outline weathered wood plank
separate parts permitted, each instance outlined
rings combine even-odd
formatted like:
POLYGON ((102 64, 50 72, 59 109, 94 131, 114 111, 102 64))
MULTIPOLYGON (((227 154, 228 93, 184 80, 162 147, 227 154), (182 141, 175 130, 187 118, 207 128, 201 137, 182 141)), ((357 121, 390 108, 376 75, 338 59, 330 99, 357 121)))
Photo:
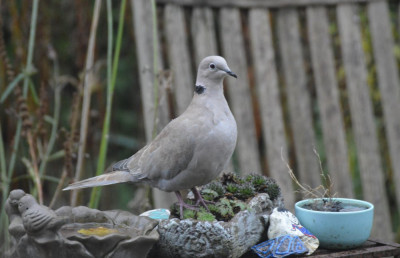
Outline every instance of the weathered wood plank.
MULTIPOLYGON (((154 120, 155 112, 154 84, 158 71, 154 73, 153 58, 153 34, 151 33, 153 30, 153 24, 151 6, 151 2, 146 0, 132 0, 131 2, 133 17, 133 22, 136 42, 138 61, 142 103, 146 138, 147 142, 151 141, 154 127, 154 122, 156 122, 158 131, 160 131, 170 119, 166 96, 165 87, 159 87, 159 101, 158 118, 154 120)), ((156 207, 168 208, 176 198, 172 194, 163 192, 154 188, 153 193, 154 203, 156 207)), ((163 67, 160 53, 159 56, 159 68, 163 67)))
POLYGON ((400 88, 398 68, 393 51, 394 49, 394 41, 391 29, 390 16, 387 1, 368 4, 368 14, 373 45, 375 62, 376 62, 378 77, 378 83, 382 98, 382 102, 387 140, 389 146, 389 150, 391 158, 391 162, 394 173, 394 182, 398 185, 395 187, 399 208, 400 206, 400 121, 400 88))
POLYGON ((182 7, 171 4, 166 6, 164 11, 166 31, 166 36, 168 47, 168 53, 170 68, 173 74, 173 85, 174 95, 176 102, 178 115, 185 111, 190 102, 193 95, 194 83, 191 66, 191 59, 189 54, 188 43, 186 32, 184 14, 182 7))
POLYGON ((313 128, 310 98, 307 86, 307 80, 303 60, 303 55, 299 31, 299 19, 297 9, 279 9, 277 15, 277 21, 280 52, 282 60, 285 79, 291 125, 293 132, 298 174, 300 182, 313 188, 318 187, 321 183, 319 164, 313 151, 315 144, 315 133, 313 128))
POLYGON ((373 240, 367 240, 362 246, 355 249, 349 250, 337 250, 317 249, 315 253, 310 256, 301 256, 304 257, 329 258, 334 257, 361 258, 359 257, 398 257, 400 254, 400 245, 396 243, 387 243, 377 242, 373 240))
POLYGON ((329 26, 325 7, 308 7, 306 12, 307 16, 307 23, 311 53, 312 64, 322 125, 324 145, 326 151, 328 170, 333 184, 333 190, 341 196, 351 198, 354 196, 349 169, 348 154, 343 122, 341 110, 339 102, 339 93, 334 64, 333 52, 331 40, 329 32, 329 26))
POLYGON ((335 5, 343 3, 359 3, 380 1, 382 0, 217 0, 219 1, 211 0, 155 0, 159 4, 171 4, 171 3, 184 6, 198 6, 221 7, 228 7, 251 8, 261 7, 268 8, 278 8, 297 7, 301 7, 315 5, 335 5))
POLYGON ((248 68, 245 54, 244 41, 242 33, 240 13, 238 9, 228 8, 222 8, 220 11, 219 21, 221 26, 222 51, 231 69, 238 75, 238 79, 228 79, 230 101, 232 110, 238 125, 238 141, 236 150, 238 154, 238 157, 241 173, 261 173, 260 161, 258 147, 256 139, 256 135, 254 117, 252 106, 252 102, 247 71, 248 68))
POLYGON ((199 64, 201 60, 205 57, 212 55, 217 55, 217 37, 215 28, 213 12, 211 8, 201 8, 197 7, 193 9, 191 20, 191 29, 192 39, 194 47, 195 63, 199 64))
POLYGON ((362 42, 360 28, 360 20, 357 6, 350 4, 338 5, 337 12, 337 17, 341 42, 342 57, 346 73, 346 81, 349 98, 349 103, 353 128, 357 150, 358 163, 360 168, 361 179, 363 188, 363 195, 365 200, 369 201, 375 205, 375 211, 374 228, 372 234, 373 237, 384 240, 391 241, 393 236, 390 222, 389 209, 385 191, 384 176, 382 169, 381 158, 379 153, 378 142, 369 90, 367 83, 367 73, 364 53, 362 47, 362 42))
POLYGON ((266 149, 266 153, 269 167, 270 176, 275 179, 281 188, 285 203, 285 206, 289 209, 294 206, 295 198, 293 185, 285 164, 281 159, 281 151, 287 161, 287 142, 286 142, 282 108, 279 89, 274 49, 272 41, 272 35, 268 10, 258 9, 251 9, 249 15, 249 26, 250 30, 253 64, 254 68, 258 101, 259 101, 263 132, 266 149))

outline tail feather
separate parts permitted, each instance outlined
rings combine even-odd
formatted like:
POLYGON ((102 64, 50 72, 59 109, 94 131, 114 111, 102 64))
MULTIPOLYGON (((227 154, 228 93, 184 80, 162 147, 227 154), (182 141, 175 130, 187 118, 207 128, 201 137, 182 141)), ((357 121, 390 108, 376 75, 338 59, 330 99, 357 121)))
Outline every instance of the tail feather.
POLYGON ((127 182, 133 182, 137 181, 134 176, 130 173, 125 171, 113 171, 113 172, 90 178, 70 184, 69 186, 63 189, 63 191, 68 190, 86 188, 109 185, 127 182))

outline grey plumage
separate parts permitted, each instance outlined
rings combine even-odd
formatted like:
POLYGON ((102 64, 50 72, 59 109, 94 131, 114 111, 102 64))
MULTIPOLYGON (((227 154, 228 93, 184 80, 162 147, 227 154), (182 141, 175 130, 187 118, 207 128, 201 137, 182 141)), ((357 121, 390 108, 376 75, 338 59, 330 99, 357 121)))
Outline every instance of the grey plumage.
POLYGON ((224 58, 217 56, 209 56, 202 60, 199 65, 196 83, 196 90, 192 100, 186 111, 167 125, 154 140, 129 158, 118 162, 113 167, 113 172, 71 184, 65 190, 106 185, 127 182, 143 182, 168 192, 175 191, 181 206, 186 206, 181 199, 179 191, 185 189, 192 189, 195 193, 199 203, 206 207, 195 187, 208 183, 217 177, 227 164, 235 148, 237 136, 237 129, 235 120, 230 110, 223 93, 223 79, 228 75, 237 77, 229 68, 224 58))

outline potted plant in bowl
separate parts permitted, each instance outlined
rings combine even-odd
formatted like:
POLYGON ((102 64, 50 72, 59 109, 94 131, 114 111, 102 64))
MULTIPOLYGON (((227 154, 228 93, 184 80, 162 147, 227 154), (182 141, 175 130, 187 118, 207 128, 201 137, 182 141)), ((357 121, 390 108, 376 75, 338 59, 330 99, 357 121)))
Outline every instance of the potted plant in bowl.
MULTIPOLYGON (((301 224, 320 240, 320 247, 328 249, 351 249, 360 246, 369 238, 373 223, 374 209, 374 205, 368 202, 362 200, 346 198, 338 198, 332 192, 332 183, 330 177, 323 172, 321 167, 321 174, 328 187, 320 186, 314 189, 303 185, 299 182, 288 164, 286 162, 290 175, 293 180, 300 188, 303 193, 307 196, 311 196, 311 198, 302 200, 295 204, 295 214, 301 224)), ((314 151, 321 165, 321 162, 318 153, 314 151)))
POLYGON ((343 198, 316 198, 314 199, 308 199, 300 201, 295 204, 295 213, 300 223, 319 239, 321 247, 329 249, 349 249, 357 247, 363 244, 368 238, 372 228, 373 220, 374 206, 370 203, 362 200, 343 198))

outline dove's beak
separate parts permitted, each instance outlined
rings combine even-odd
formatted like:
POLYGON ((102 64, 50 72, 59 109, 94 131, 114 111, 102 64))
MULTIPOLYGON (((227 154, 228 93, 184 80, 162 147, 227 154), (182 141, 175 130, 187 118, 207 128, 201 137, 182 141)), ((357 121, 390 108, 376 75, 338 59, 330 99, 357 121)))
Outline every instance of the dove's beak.
POLYGON ((237 75, 231 71, 229 70, 225 72, 227 73, 227 74, 235 78, 237 78, 237 75))

